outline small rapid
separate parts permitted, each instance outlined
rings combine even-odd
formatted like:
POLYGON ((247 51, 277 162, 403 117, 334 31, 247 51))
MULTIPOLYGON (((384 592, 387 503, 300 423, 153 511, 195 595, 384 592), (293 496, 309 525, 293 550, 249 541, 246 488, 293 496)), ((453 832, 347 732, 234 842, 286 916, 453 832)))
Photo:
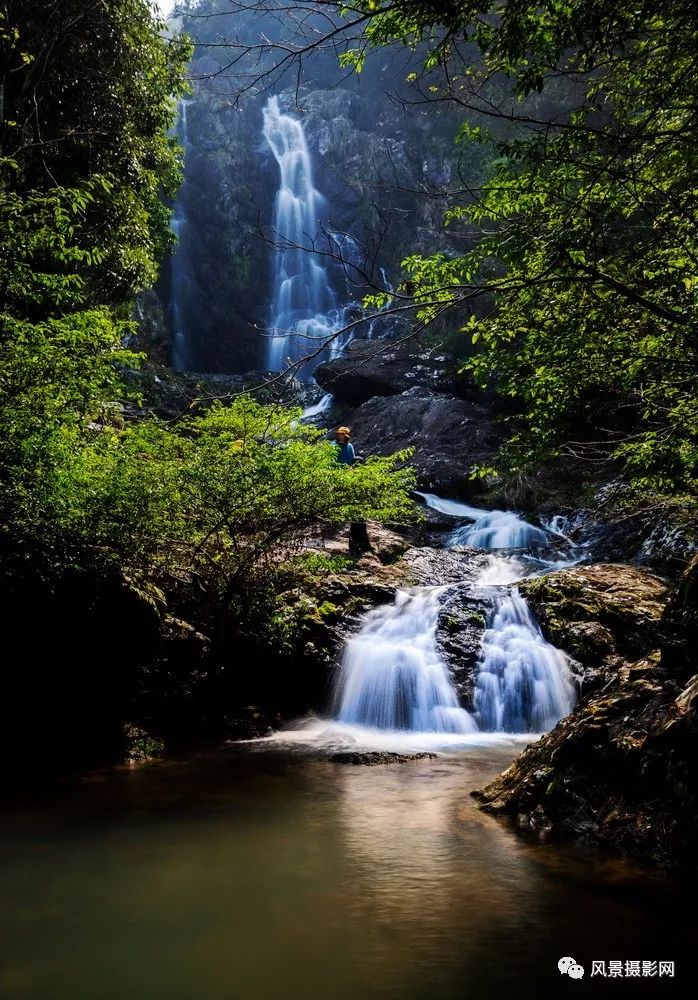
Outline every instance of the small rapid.
POLYGON ((447 546, 461 545, 488 550, 501 549, 533 549, 548 546, 551 542, 551 533, 524 520, 514 512, 501 510, 488 511, 453 500, 445 499, 430 493, 419 493, 427 506, 436 511, 453 517, 468 520, 472 523, 457 527, 448 535, 447 546))

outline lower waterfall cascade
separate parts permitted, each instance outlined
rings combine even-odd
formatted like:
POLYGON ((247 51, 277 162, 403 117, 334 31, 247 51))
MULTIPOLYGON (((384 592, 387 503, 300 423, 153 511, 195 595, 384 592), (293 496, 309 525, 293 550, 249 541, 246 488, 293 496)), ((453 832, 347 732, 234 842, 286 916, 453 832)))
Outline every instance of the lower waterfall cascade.
POLYGON ((510 593, 496 598, 483 638, 479 668, 475 683, 475 715, 480 730, 496 732, 546 732, 571 711, 575 702, 575 690, 569 663, 566 655, 545 640, 525 600, 514 587, 510 593))
POLYGON ((446 666, 440 657, 435 638, 440 602, 440 588, 421 588, 412 594, 399 592, 395 603, 369 612, 360 633, 347 642, 336 693, 336 717, 340 722, 370 726, 380 729, 448 733, 473 733, 477 727, 471 715, 460 707, 446 666))
MULTIPOLYGON (((453 734, 493 733, 506 734, 538 734, 550 729, 573 709, 577 696, 569 658, 545 639, 526 601, 513 584, 541 570, 526 565, 520 550, 559 542, 563 536, 529 524, 511 511, 488 512, 429 494, 420 494, 428 505, 444 514, 474 520, 471 546, 491 551, 487 565, 473 584, 451 584, 399 592, 393 604, 367 612, 359 632, 347 641, 334 692, 333 715, 336 722, 382 731, 453 734), (445 595, 454 588, 471 586, 491 603, 474 681, 473 713, 461 706, 447 666, 439 652, 436 636, 440 607, 445 595)), ((547 561, 534 558, 534 565, 550 568, 573 565, 580 560, 572 558, 547 561)))

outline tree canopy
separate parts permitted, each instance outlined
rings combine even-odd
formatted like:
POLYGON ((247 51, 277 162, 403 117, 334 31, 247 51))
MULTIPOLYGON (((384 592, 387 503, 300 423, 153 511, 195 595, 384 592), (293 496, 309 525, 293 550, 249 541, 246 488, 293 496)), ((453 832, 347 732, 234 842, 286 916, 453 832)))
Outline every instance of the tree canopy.
POLYGON ((493 0, 484 4, 457 0, 357 0, 338 4, 304 0, 290 29, 285 29, 285 0, 229 0, 228 9, 253 10, 276 17, 277 31, 257 44, 229 43, 231 72, 244 63, 241 86, 267 86, 318 49, 331 49, 343 65, 363 72, 373 48, 401 45, 414 52, 410 103, 427 113, 449 103, 462 110, 461 147, 484 146, 489 167, 485 179, 450 193, 446 226, 477 234, 476 246, 463 255, 423 252, 404 259, 405 279, 392 295, 368 300, 389 312, 413 308, 421 326, 439 317, 461 327, 476 349, 469 366, 479 380, 511 399, 518 414, 497 468, 520 471, 552 456, 568 455, 593 463, 607 477, 620 474, 639 493, 696 495, 698 419, 696 396, 696 119, 698 22, 688 0, 673 0, 658 7, 646 0, 627 7, 607 0, 493 0))
MULTIPOLYGON (((508 467, 526 465, 561 450, 591 459, 620 458, 625 473, 641 490, 695 490, 698 458, 697 348, 695 299, 698 259, 696 240, 696 49, 698 26, 692 6, 679 0, 664 5, 560 2, 426 3, 398 0, 390 3, 353 3, 368 16, 364 44, 429 42, 429 54, 415 82, 426 100, 457 102, 466 114, 458 142, 491 145, 491 174, 481 189, 467 192, 445 214, 448 226, 475 223, 483 234, 474 250, 459 259, 415 255, 404 262, 422 319, 491 294, 494 307, 486 318, 469 320, 464 329, 479 349, 469 365, 479 379, 518 401, 525 411, 525 426, 504 449, 508 467), (472 60, 465 43, 476 45, 478 56, 472 60), (552 107, 544 102, 551 91, 559 96, 552 107)), ((364 43, 343 54, 344 61, 360 65, 364 43)))

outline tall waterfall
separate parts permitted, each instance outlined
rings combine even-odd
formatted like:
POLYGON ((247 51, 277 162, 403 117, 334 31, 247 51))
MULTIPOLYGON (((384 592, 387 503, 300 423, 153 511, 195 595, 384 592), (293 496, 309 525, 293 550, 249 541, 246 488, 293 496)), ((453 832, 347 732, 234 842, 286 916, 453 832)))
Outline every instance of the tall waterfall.
POLYGON ((335 695, 336 717, 339 721, 387 730, 446 733, 473 733, 477 728, 470 714, 460 707, 448 671, 439 654, 435 637, 439 610, 440 588, 424 588, 414 593, 399 593, 394 604, 374 610, 366 616, 362 630, 347 643, 335 695))
POLYGON ((538 733, 547 731, 572 710, 575 700, 575 690, 567 656, 545 640, 524 599, 515 587, 511 592, 496 599, 483 639, 475 690, 475 708, 478 725, 484 731, 519 733, 538 733))
MULTIPOLYGON (((278 245, 275 251, 272 306, 266 365, 272 371, 283 370, 289 361, 298 362, 312 353, 329 337, 341 330, 345 324, 346 307, 338 308, 329 272, 313 249, 324 235, 321 220, 325 204, 324 198, 314 187, 311 158, 301 122, 280 110, 278 97, 271 96, 263 109, 263 134, 279 166, 280 182, 274 205, 272 238, 278 245)), ((329 355, 337 354, 342 345, 337 337, 330 347, 329 355)), ((307 375, 320 359, 316 359, 303 369, 307 375)))
MULTIPOLYGON (((170 304, 171 348, 171 363, 174 370, 187 370, 190 362, 187 333, 186 314, 191 288, 191 274, 188 241, 188 224, 184 201, 180 190, 170 227, 177 237, 177 245, 170 262, 171 295, 170 304)), ((182 146, 185 167, 190 148, 187 115, 188 102, 180 101, 179 114, 175 132, 182 146)))

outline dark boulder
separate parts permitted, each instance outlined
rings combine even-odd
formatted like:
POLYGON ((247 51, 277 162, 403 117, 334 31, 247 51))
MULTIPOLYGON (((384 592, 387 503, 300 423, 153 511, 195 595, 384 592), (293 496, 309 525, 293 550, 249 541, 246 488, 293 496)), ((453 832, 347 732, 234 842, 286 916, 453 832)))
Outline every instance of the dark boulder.
POLYGON ((461 706, 472 712, 474 708, 474 689, 482 643, 482 637, 486 627, 489 604, 486 600, 467 590, 457 589, 446 596, 438 619, 436 637, 439 650, 446 664, 457 692, 461 706))
POLYGON ((416 352, 414 348, 391 346, 389 341, 356 341, 350 344, 342 356, 319 365, 314 374, 317 384, 340 400, 359 404, 375 396, 394 396, 416 387, 449 394, 466 400, 477 401, 482 399, 482 393, 467 376, 458 373, 458 363, 452 358, 432 351, 416 352))
POLYGON ((361 455, 385 455, 407 448, 415 448, 411 463, 415 467, 420 486, 446 495, 472 496, 475 487, 469 473, 473 464, 490 462, 500 442, 500 436, 487 409, 484 405, 421 389, 413 389, 397 396, 372 398, 351 412, 343 414, 342 420, 350 425, 357 450, 361 455))

